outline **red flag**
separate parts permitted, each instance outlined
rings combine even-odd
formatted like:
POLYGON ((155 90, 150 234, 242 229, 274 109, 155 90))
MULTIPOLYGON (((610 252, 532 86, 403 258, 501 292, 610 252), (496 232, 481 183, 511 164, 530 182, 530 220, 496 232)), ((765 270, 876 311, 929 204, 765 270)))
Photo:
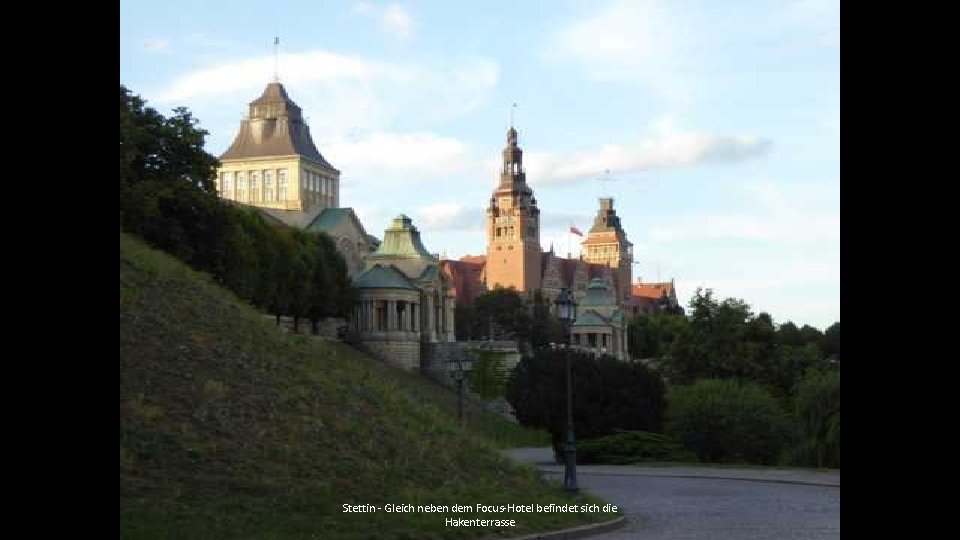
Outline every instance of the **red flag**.
POLYGON ((571 226, 570 229, 569 233, 575 234, 582 237, 584 235, 583 234, 578 228, 571 226))

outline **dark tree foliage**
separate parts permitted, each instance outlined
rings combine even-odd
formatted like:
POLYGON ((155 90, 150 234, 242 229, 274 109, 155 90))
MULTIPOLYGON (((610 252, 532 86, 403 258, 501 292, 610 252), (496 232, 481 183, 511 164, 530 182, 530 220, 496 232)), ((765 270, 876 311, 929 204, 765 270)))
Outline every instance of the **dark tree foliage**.
POLYGON ((826 355, 839 361, 840 357, 840 322, 838 321, 827 328, 824 334, 824 343, 823 350, 826 355))
POLYGON ((628 351, 631 358, 642 359, 660 359, 666 354, 672 344, 684 331, 684 327, 689 324, 686 318, 679 314, 671 312, 663 312, 651 314, 637 314, 628 321, 628 351))
POLYGON ((352 307, 354 291, 350 284, 344 261, 327 235, 268 224, 257 211, 223 202, 217 197, 213 180, 218 161, 202 148, 207 132, 197 127, 197 120, 184 108, 174 109, 173 116, 166 118, 121 85, 120 90, 120 222, 121 230, 138 235, 153 245, 176 256, 198 270, 204 271, 242 298, 273 314, 308 318, 315 323, 322 317, 346 315, 352 307))
MULTIPOLYGON (((797 383, 807 370, 826 365, 822 332, 808 325, 798 329, 791 321, 776 327, 771 316, 766 313, 753 314, 749 305, 740 300, 728 298, 721 302, 715 299, 711 290, 702 291, 698 289, 690 303, 690 314, 687 324, 676 325, 674 339, 666 346, 664 367, 669 380, 675 384, 690 384, 700 379, 736 379, 760 384, 778 398, 786 399, 795 393, 797 383)), ((656 329, 648 329, 653 324, 648 320, 641 329, 653 336, 653 348, 663 346, 656 339, 656 329)), ((641 347, 652 347, 644 342, 642 336, 631 336, 631 340, 639 340, 641 347)))
POLYGON ((558 319, 551 312, 551 307, 538 290, 529 302, 513 288, 507 289, 499 287, 480 295, 473 304, 458 303, 455 309, 455 317, 457 340, 503 339, 529 343, 533 349, 548 347, 550 343, 558 343, 563 341, 563 328, 558 319))
POLYGON ((506 397, 516 411, 517 418, 521 425, 545 429, 551 433, 555 449, 559 448, 565 436, 567 402, 566 355, 570 355, 572 363, 573 393, 573 419, 577 438, 593 438, 611 434, 618 430, 661 431, 665 404, 664 398, 665 384, 659 373, 641 364, 622 362, 608 356, 597 359, 591 355, 569 350, 537 349, 532 357, 523 359, 508 379, 506 397))
POLYGON ((531 325, 529 333, 531 345, 534 349, 549 348, 551 343, 562 343, 564 340, 564 329, 560 321, 551 311, 551 307, 539 290, 534 293, 532 308, 532 315, 530 323, 531 325))
POLYGON ((836 370, 811 370, 800 382, 795 403, 795 411, 798 430, 798 441, 793 451, 792 461, 798 465, 840 468, 840 373, 836 370))
POLYGON ((667 427, 668 434, 680 441, 702 461, 713 462, 743 462, 769 464, 776 462, 789 437, 789 418, 775 398, 758 385, 732 380, 701 379, 689 386, 671 387, 667 427))

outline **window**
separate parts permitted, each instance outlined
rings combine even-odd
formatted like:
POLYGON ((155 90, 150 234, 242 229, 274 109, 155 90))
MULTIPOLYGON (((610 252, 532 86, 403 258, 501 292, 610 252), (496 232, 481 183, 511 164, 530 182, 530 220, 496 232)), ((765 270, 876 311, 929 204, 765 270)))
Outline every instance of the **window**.
POLYGON ((237 200, 242 202, 246 202, 246 198, 247 194, 246 189, 246 178, 239 174, 237 176, 237 200))
POLYGON ((278 173, 278 199, 281 201, 287 201, 287 184, 286 171, 281 169, 278 173))
POLYGON ((264 171, 263 176, 263 186, 264 202, 272 202, 276 200, 274 192, 273 176, 271 171, 264 171))
POLYGON ((258 183, 256 179, 252 173, 251 176, 249 185, 250 193, 250 202, 254 203, 258 203, 260 200, 260 192, 258 183))
POLYGON ((224 174, 224 181, 223 181, 225 197, 233 199, 233 174, 228 172, 224 174))

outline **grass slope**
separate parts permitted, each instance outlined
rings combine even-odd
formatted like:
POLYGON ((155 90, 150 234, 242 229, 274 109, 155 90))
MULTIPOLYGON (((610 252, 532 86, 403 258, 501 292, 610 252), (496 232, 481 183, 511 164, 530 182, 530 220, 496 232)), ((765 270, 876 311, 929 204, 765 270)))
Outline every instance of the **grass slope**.
POLYGON ((588 497, 571 497, 541 480, 532 469, 504 460, 490 436, 499 437, 499 446, 533 441, 540 437, 473 410, 467 428, 457 426, 452 392, 374 361, 347 347, 279 332, 263 315, 176 260, 123 233, 120 240, 120 437, 121 537, 126 538, 282 539, 291 538, 460 538, 509 536, 608 519, 610 514, 342 513, 342 504, 530 504, 602 502, 588 497), (446 517, 516 519, 515 528, 445 527, 446 517))

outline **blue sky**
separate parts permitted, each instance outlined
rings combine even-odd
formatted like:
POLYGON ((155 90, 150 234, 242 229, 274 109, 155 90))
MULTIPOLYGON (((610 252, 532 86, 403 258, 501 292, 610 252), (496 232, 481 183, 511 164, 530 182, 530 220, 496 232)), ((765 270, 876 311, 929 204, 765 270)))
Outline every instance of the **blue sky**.
POLYGON ((840 318, 840 154, 839 1, 712 1, 478 2, 155 1, 123 0, 120 7, 120 81, 166 115, 177 105, 190 108, 209 132, 207 150, 219 156, 232 141, 249 101, 257 98, 274 73, 273 36, 280 36, 279 74, 290 95, 303 109, 321 153, 341 172, 341 205, 355 208, 369 232, 378 236, 399 212, 412 216, 429 250, 452 257, 484 253, 483 210, 495 185, 512 102, 530 183, 542 212, 542 248, 577 252, 576 239, 565 233, 572 224, 584 230, 590 227, 599 196, 611 196, 635 250, 635 274, 647 281, 675 279, 684 304, 699 286, 713 288, 717 296, 743 298, 757 311, 768 311, 776 321, 825 327, 840 318))

